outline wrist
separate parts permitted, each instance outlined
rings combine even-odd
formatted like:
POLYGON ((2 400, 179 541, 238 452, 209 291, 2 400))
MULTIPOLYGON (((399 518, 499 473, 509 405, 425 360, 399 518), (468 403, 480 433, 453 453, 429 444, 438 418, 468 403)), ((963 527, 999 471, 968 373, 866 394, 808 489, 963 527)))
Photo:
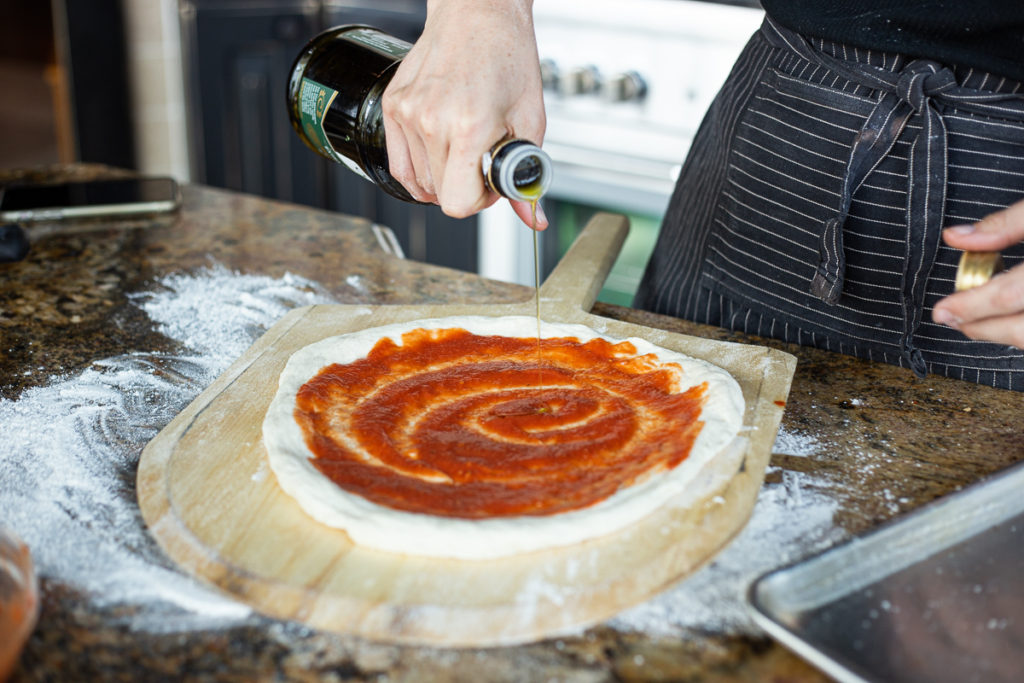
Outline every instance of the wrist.
POLYGON ((457 6, 467 11, 474 10, 502 10, 532 20, 532 11, 534 0, 427 0, 426 7, 428 17, 437 10, 443 7, 457 6))

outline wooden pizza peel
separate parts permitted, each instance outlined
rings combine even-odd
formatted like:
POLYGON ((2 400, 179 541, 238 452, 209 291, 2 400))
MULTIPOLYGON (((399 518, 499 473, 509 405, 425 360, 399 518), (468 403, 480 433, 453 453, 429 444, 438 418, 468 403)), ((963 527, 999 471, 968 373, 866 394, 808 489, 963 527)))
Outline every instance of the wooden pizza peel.
POLYGON ((629 230, 626 217, 600 213, 589 224, 541 288, 543 319, 556 323, 579 323, 613 337, 637 337, 714 363, 732 373, 742 388, 747 403, 742 439, 702 471, 690 494, 616 534, 573 546, 488 561, 463 561, 402 556, 354 546, 343 532, 313 521, 278 485, 267 463, 261 436, 262 421, 288 358, 298 349, 326 337, 396 322, 461 315, 534 315, 534 298, 513 304, 391 305, 315 305, 290 311, 156 436, 143 451, 138 472, 138 496, 143 516, 160 545, 181 567, 266 614, 371 639, 447 647, 515 644, 581 629, 647 599, 700 567, 729 542, 748 520, 764 477, 796 364, 795 357, 777 350, 692 337, 599 317, 589 312, 629 230))

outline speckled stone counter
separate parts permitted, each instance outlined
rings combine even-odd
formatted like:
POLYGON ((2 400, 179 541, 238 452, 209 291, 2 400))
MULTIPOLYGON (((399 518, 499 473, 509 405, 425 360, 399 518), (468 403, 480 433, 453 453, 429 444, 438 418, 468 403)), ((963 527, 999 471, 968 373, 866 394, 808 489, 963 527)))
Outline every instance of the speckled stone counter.
MULTIPOLYGON (((32 250, 24 262, 0 265, 0 397, 17 403, 26 392, 120 354, 174 352, 181 342, 163 334, 132 300, 132 293, 151 288, 164 277, 218 264, 235 272, 278 278, 291 273, 321 284, 338 302, 362 304, 520 301, 532 294, 528 289, 386 255, 366 221, 198 186, 186 186, 184 208, 178 215, 150 220, 97 220, 35 226, 30 231, 32 250)), ((681 681, 824 681, 823 675, 766 637, 690 629, 682 636, 649 635, 601 625, 586 632, 519 647, 470 650, 438 650, 365 641, 252 615, 225 628, 143 629, 134 627, 132 604, 98 606, 53 574, 40 575, 42 606, 39 623, 24 652, 14 680, 250 680, 681 681)), ((859 533, 1024 459, 1020 420, 1024 413, 1024 396, 942 378, 915 379, 909 371, 814 350, 777 345, 800 359, 781 429, 802 444, 813 443, 812 455, 778 441, 767 483, 777 483, 791 473, 813 474, 835 503, 832 524, 845 535, 859 533)), ((595 313, 643 325, 749 343, 775 344, 630 309, 598 304, 595 313)), ((111 171, 87 166, 41 172, 42 176, 86 177, 111 171)), ((128 495, 134 482, 128 472, 123 483, 128 495)))

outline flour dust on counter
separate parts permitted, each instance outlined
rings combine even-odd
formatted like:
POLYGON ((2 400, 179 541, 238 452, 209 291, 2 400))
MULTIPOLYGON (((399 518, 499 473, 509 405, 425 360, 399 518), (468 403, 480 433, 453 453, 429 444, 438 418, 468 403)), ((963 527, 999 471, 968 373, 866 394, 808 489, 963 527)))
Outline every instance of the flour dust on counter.
POLYGON ((236 626, 256 617, 250 609, 197 582, 174 567, 147 532, 137 504, 134 483, 139 454, 148 441, 291 307, 332 301, 318 284, 295 276, 277 278, 243 275, 216 265, 193 273, 167 277, 131 297, 161 333, 181 344, 181 353, 134 353, 98 360, 79 374, 52 377, 48 384, 25 391, 17 401, 0 400, 0 522, 12 528, 28 543, 44 588, 49 578, 76 589, 98 610, 117 611, 129 628, 161 633, 236 626))
MULTIPOLYGON (((751 582, 773 569, 812 556, 849 538, 848 532, 835 523, 834 517, 852 488, 864 488, 879 469, 892 469, 892 455, 886 452, 883 436, 873 448, 857 433, 845 434, 841 443, 823 434, 788 428, 784 424, 777 435, 772 449, 774 465, 770 466, 750 521, 737 537, 703 569, 651 600, 617 616, 609 624, 622 631, 668 636, 684 634, 688 630, 726 634, 759 635, 762 631, 751 618, 746 600, 746 591, 751 582), (859 482, 852 487, 850 479, 838 479, 827 471, 814 474, 778 466, 789 458, 804 459, 826 458, 840 450, 850 455, 854 467, 845 475, 859 482)), ((895 515, 908 500, 886 486, 876 489, 880 507, 895 515)), ((836 399, 843 406, 865 406, 866 402, 858 398, 836 399)), ((903 489, 897 481, 892 488, 903 489)))
POLYGON ((796 457, 806 457, 815 455, 819 448, 818 439, 812 435, 795 432, 784 429, 780 429, 775 441, 773 448, 773 452, 796 457))
MULTIPOLYGON (((654 636, 678 636, 690 631, 731 635, 759 635, 763 633, 750 617, 746 601, 746 591, 751 582, 766 572, 832 546, 846 537, 846 533, 834 525, 833 516, 839 503, 830 489, 835 485, 824 478, 800 472, 769 466, 765 483, 761 490, 750 520, 737 537, 703 569, 649 601, 618 615, 608 625, 623 632, 640 632, 654 636)), ((816 439, 782 429, 777 436, 773 452, 788 452, 798 447, 802 456, 813 456, 818 453, 816 439)))

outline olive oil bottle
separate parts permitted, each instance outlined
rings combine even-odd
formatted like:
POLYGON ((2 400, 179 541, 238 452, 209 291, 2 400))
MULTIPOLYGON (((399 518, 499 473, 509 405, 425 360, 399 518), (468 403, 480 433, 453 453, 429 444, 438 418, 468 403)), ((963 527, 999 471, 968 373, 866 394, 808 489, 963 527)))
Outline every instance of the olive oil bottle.
MULTIPOLYGON (((293 127, 306 144, 316 152, 351 169, 396 198, 409 202, 416 202, 389 171, 381 104, 384 91, 411 45, 372 27, 359 25, 345 25, 329 29, 311 40, 294 61, 288 85, 288 108, 293 127)), ((484 181, 491 190, 507 198, 535 202, 546 192, 552 177, 550 157, 542 150, 525 139, 506 138, 499 141, 481 158, 484 181)))

